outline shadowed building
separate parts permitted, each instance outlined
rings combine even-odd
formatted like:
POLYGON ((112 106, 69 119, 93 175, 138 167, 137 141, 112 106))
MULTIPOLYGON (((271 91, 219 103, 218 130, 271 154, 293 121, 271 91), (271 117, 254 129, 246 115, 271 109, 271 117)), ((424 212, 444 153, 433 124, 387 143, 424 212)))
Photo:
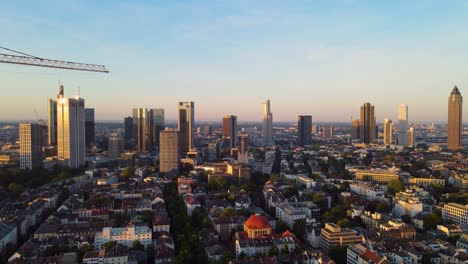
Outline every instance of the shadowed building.
POLYGON ((167 129, 160 132, 160 171, 165 173, 172 172, 177 172, 179 168, 179 137, 180 139, 179 131, 172 129, 167 129))
POLYGON ((369 103, 365 103, 361 106, 360 115, 360 138, 361 142, 366 143, 373 143, 375 140, 375 135, 376 127, 375 122, 374 107, 369 103))
POLYGON ((38 168, 42 166, 43 155, 42 148, 45 142, 43 142, 45 130, 43 125, 38 124, 24 123, 19 124, 20 148, 20 169, 29 169, 38 168))
POLYGON ((262 134, 264 145, 267 146, 273 145, 273 141, 272 132, 273 128, 272 127, 273 115, 270 110, 270 101, 268 100, 262 103, 263 107, 263 119, 262 134))
POLYGON ((360 137, 360 120, 356 119, 354 120, 352 120, 352 130, 351 135, 352 139, 359 139, 360 137))
POLYGON ((392 126, 392 120, 385 118, 384 121, 384 143, 385 145, 389 145, 392 144, 392 137, 393 133, 392 126))
POLYGON ((194 147, 194 102, 179 102, 178 109, 178 127, 180 138, 179 142, 180 152, 182 153, 186 153, 194 147))
POLYGON ((233 115, 225 115, 223 118, 222 127, 222 131, 223 147, 229 149, 235 147, 237 144, 237 117, 233 115))
POLYGON ((94 108, 86 108, 85 111, 85 143, 87 147, 91 147, 95 142, 95 112, 94 108))
POLYGON ((309 145, 311 144, 312 124, 312 116, 308 115, 302 116, 304 115, 300 115, 299 117, 298 115, 298 145, 301 146, 309 145))

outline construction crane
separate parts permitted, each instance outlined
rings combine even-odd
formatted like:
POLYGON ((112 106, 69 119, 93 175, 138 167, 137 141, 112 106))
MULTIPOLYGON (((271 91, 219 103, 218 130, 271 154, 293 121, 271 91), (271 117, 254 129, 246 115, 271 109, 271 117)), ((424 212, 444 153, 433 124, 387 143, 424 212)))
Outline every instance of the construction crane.
POLYGON ((88 64, 82 63, 54 60, 46 59, 34 56, 7 48, 1 46, 0 49, 19 54, 21 55, 16 55, 4 54, 0 53, 0 63, 4 63, 24 65, 33 66, 55 68, 71 70, 88 71, 94 72, 109 73, 109 70, 103 65, 88 64))

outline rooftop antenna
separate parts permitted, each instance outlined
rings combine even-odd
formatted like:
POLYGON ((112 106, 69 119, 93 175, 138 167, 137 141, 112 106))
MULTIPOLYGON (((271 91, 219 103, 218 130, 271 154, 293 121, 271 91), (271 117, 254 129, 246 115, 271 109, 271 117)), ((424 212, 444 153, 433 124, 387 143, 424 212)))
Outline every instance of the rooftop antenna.
POLYGON ((80 86, 78 86, 77 89, 77 98, 80 98, 80 86))

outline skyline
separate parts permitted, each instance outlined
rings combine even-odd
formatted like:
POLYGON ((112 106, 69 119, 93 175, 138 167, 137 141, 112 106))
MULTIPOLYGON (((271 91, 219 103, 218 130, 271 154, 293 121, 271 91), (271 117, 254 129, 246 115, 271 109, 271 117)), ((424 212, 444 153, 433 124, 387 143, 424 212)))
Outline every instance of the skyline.
POLYGON ((165 108, 168 120, 177 120, 177 101, 193 101, 197 104, 196 121, 221 121, 224 114, 238 115, 239 122, 262 122, 261 102, 267 99, 271 100, 274 122, 294 122, 298 115, 312 115, 316 122, 350 122, 350 117, 358 118, 361 103, 368 102, 374 105, 377 123, 382 123, 384 118, 397 120, 399 104, 407 104, 410 110, 409 121, 447 123, 447 95, 456 84, 464 95, 468 82, 464 70, 468 65, 464 59, 468 53, 465 45, 468 35, 466 31, 468 4, 461 1, 442 3, 436 1, 383 3, 344 1, 331 2, 319 1, 315 2, 301 1, 286 4, 279 1, 258 1, 254 3, 228 1, 168 3, 153 4, 148 1, 101 3, 74 1, 47 1, 39 3, 30 0, 28 10, 16 3, 5 4, 1 22, 16 25, 4 29, 5 40, 1 45, 41 57, 104 64, 111 70, 109 75, 6 65, 0 65, 0 77, 4 82, 0 112, 0 120, 35 120, 34 108, 38 111, 42 119, 47 117, 47 99, 56 97, 59 81, 64 85, 69 96, 75 95, 78 87, 88 106, 96 109, 96 120, 119 121, 130 115, 133 108, 165 108))

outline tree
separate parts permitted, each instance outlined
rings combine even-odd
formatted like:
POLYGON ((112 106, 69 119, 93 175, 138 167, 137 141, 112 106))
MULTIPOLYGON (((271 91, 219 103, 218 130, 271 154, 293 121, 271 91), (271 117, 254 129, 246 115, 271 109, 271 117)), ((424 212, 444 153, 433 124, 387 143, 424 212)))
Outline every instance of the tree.
POLYGON ((285 222, 281 220, 277 220, 276 225, 276 233, 281 233, 285 232, 288 228, 287 224, 285 222))
POLYGON ((16 183, 13 182, 8 185, 8 190, 16 194, 19 194, 24 191, 24 189, 23 185, 16 183))
POLYGON ((345 264, 347 260, 347 246, 343 246, 339 247, 332 247, 328 252, 328 256, 337 264, 345 264))
POLYGON ((337 223, 340 227, 344 228, 348 228, 352 227, 352 222, 347 218, 344 218, 340 219, 337 223))
POLYGON ((391 211, 391 207, 385 202, 381 201, 383 202, 379 202, 376 207, 376 212, 383 213, 389 213, 391 211))
POLYGON ((126 168, 122 171, 121 176, 123 179, 127 179, 135 175, 135 168, 131 166, 126 168))
POLYGON ((278 250, 276 246, 272 245, 269 249, 267 254, 269 255, 267 256, 274 256, 278 255, 278 250))
POLYGON ((436 213, 432 213, 428 215, 426 215, 423 219, 423 224, 424 230, 428 231, 426 230, 436 229, 438 225, 443 223, 442 219, 440 215, 436 213))
POLYGON ((140 216, 141 220, 146 223, 151 224, 152 222, 153 216, 153 212, 150 210, 146 210, 142 212, 140 216))
POLYGON ((401 220, 405 223, 411 223, 412 221, 411 217, 409 215, 405 214, 401 216, 401 220))
POLYGON ((117 244, 116 241, 109 241, 105 243, 104 242, 103 247, 109 248, 115 246, 117 244))
POLYGON ((393 194, 400 192, 403 188, 403 186, 400 180, 390 180, 388 184, 388 191, 393 194))
POLYGON ((293 232, 296 237, 303 239, 305 236, 305 219, 299 219, 294 222, 293 228, 293 232))
POLYGON ((228 207, 226 208, 222 211, 220 215, 222 216, 226 216, 230 217, 235 215, 236 211, 235 209, 231 207, 228 207))
POLYGON ((136 241, 133 241, 132 245, 132 249, 137 250, 144 250, 144 247, 139 240, 134 240, 136 241))

